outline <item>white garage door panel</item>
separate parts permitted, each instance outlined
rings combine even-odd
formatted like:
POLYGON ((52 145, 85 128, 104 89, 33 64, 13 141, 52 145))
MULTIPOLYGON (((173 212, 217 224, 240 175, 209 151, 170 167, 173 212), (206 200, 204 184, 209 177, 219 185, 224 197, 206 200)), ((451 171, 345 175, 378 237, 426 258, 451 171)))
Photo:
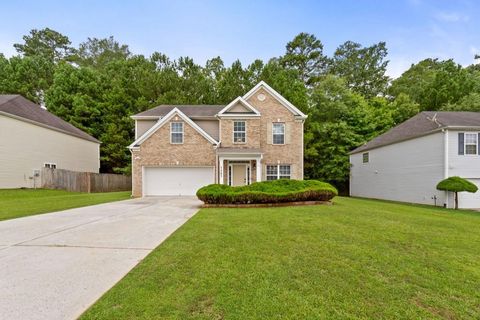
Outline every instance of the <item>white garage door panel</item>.
POLYGON ((476 185, 479 189, 476 193, 463 192, 459 193, 459 208, 480 208, 480 184, 480 179, 468 179, 468 180, 476 185))
POLYGON ((144 169, 144 195, 148 196, 165 195, 195 195, 198 189, 206 185, 214 183, 214 171, 213 167, 184 167, 180 168, 160 167, 149 167, 144 169))

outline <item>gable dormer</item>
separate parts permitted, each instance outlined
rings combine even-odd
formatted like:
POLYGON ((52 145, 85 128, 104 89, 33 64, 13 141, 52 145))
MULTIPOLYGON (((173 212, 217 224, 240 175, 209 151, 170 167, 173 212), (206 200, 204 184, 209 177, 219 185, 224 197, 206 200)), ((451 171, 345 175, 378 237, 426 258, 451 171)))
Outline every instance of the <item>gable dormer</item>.
POLYGON ((261 116, 260 112, 256 109, 242 97, 238 97, 230 103, 224 108, 219 112, 217 116, 221 118, 224 117, 259 117, 261 116))

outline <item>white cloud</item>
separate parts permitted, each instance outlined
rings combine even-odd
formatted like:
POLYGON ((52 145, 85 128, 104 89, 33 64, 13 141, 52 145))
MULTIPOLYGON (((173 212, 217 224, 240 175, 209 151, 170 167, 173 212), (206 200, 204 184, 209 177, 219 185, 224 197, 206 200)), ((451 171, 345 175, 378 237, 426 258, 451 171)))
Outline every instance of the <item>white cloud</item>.
POLYGON ((0 34, 0 53, 1 53, 6 57, 8 58, 16 54, 16 51, 14 47, 13 46, 14 41, 8 37, 4 35, 0 34))
POLYGON ((476 55, 480 55, 480 48, 474 46, 470 46, 470 50, 469 51, 473 58, 473 64, 480 64, 480 59, 475 59, 475 58, 476 55))
POLYGON ((445 22, 468 22, 471 18, 467 15, 455 12, 439 12, 434 15, 434 18, 440 21, 445 22))
POLYGON ((386 73, 390 78, 394 79, 399 77, 403 74, 402 73, 409 69, 413 63, 417 63, 420 59, 401 57, 403 56, 392 56, 390 57, 389 58, 389 63, 387 67, 386 73))

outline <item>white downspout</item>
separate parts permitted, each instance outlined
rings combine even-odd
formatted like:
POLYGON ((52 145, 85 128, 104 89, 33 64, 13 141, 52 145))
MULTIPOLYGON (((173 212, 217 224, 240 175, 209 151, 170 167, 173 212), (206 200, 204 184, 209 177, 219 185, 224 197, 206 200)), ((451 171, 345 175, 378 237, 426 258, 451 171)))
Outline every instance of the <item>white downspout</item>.
MULTIPOLYGON (((448 172, 449 166, 449 148, 448 129, 443 129, 444 135, 444 179, 447 179, 449 176, 449 170, 448 172)), ((445 203, 447 208, 449 208, 449 195, 448 191, 445 191, 445 203)))

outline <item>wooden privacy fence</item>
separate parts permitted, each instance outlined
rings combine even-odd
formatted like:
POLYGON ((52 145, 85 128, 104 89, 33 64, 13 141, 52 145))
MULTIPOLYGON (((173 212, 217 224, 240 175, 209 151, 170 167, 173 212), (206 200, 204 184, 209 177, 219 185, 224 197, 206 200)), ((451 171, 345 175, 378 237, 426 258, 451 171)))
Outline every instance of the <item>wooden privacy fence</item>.
POLYGON ((131 176, 127 176, 118 174, 105 174, 85 172, 78 172, 60 169, 42 168, 41 175, 41 187, 47 189, 59 189, 76 192, 90 192, 88 193, 99 192, 127 191, 131 190, 131 176))

